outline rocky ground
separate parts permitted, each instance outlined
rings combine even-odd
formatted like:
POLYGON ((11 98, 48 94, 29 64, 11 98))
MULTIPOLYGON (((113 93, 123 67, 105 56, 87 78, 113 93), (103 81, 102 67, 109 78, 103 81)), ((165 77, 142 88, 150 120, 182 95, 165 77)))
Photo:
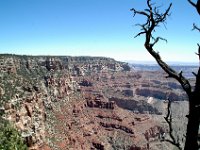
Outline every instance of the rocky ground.
POLYGON ((110 58, 90 57, 64 57, 30 56, 0 55, 0 87, 1 117, 11 121, 19 131, 27 144, 30 150, 92 150, 146 150, 150 149, 155 150, 177 149, 165 139, 170 139, 168 133, 168 126, 163 118, 166 116, 167 103, 167 99, 172 100, 172 107, 174 135, 179 142, 183 145, 184 139, 186 123, 186 118, 188 105, 186 96, 179 84, 171 79, 166 79, 164 73, 159 71, 137 71, 131 68, 125 63, 118 62, 110 58))

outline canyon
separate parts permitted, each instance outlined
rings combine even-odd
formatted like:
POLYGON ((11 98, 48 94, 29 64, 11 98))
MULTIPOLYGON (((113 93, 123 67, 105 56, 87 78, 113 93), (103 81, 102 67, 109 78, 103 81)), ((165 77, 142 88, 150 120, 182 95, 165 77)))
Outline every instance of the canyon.
POLYGON ((184 138, 187 121, 188 106, 187 97, 179 84, 173 79, 166 79, 166 74, 161 71, 152 71, 136 70, 127 63, 116 61, 110 58, 96 57, 81 57, 59 56, 36 56, 12 55, 0 54, 0 106, 1 117, 12 122, 21 135, 30 150, 147 150, 174 149, 175 147, 164 139, 170 139, 168 125, 164 119, 167 112, 168 99, 172 101, 172 108, 174 136, 178 139, 182 147, 184 142, 184 138))

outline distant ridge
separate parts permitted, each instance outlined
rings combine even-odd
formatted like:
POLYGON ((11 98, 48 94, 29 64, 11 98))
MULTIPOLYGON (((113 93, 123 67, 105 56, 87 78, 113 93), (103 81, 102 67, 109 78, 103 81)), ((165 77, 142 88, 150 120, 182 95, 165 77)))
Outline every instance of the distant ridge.
MULTIPOLYGON (((167 64, 175 66, 199 66, 199 63, 197 62, 186 62, 172 61, 168 61, 167 64)), ((126 62, 130 64, 136 64, 151 65, 159 65, 154 61, 139 61, 129 60, 125 60, 122 62, 126 62)))

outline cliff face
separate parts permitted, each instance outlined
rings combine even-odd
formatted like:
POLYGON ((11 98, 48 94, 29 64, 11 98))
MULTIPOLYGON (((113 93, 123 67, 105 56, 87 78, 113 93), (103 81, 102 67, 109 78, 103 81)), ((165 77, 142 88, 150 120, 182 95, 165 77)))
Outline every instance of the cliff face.
MULTIPOLYGON (((22 135, 30 149, 40 149, 42 145, 44 145, 46 136, 45 135, 50 127, 44 123, 51 123, 52 120, 47 120, 51 117, 47 115, 53 112, 58 102, 70 103, 71 99, 78 98, 74 94, 80 95, 80 87, 77 82, 73 78, 86 76, 92 73, 112 72, 121 71, 129 71, 130 69, 127 64, 115 61, 114 59, 97 57, 64 57, 30 56, 6 55, 0 55, 0 75, 1 81, 0 85, 1 109, 4 118, 13 122, 22 135)), ((105 107, 113 107, 108 104, 104 103, 105 107)))
POLYGON ((113 59, 109 58, 97 57, 79 57, 49 56, 29 56, 9 55, 0 55, 0 70, 1 72, 14 73, 17 71, 26 69, 30 71, 37 70, 41 70, 39 69, 51 71, 65 70, 69 71, 72 75, 81 75, 88 74, 92 72, 113 71, 130 71, 130 67, 126 63, 118 62, 113 59))
MULTIPOLYGON (((98 57, 93 57, 35 56, 0 55, 0 110, 2 117, 13 122, 15 126, 19 131, 30 149, 34 150, 41 149, 64 149, 75 149, 79 150, 92 149, 111 149, 139 149, 144 150, 149 148, 158 149, 161 144, 159 137, 160 133, 167 132, 166 126, 163 125, 163 116, 165 113, 166 104, 159 99, 165 100, 166 94, 175 101, 180 98, 181 89, 173 81, 170 85, 156 79, 161 77, 160 76, 149 82, 147 82, 145 77, 151 75, 133 71, 126 63, 118 62, 113 59, 98 57), (169 90, 170 86, 177 87, 176 91, 169 90), (152 84, 150 89, 148 84, 152 84), (167 93, 163 92, 167 90, 167 93)), ((171 148, 170 144, 165 144, 166 148, 171 148)))

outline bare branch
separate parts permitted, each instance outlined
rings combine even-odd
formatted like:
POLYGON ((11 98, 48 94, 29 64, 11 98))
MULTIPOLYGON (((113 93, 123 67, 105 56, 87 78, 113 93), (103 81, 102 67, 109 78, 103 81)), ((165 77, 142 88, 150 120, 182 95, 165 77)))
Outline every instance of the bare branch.
POLYGON ((139 33, 133 38, 135 38, 141 35, 147 33, 144 31, 139 33))
POLYGON ((182 69, 179 74, 180 77, 183 77, 183 74, 182 76, 183 72, 182 69))
POLYGON ((193 25, 193 29, 191 30, 196 30, 200 32, 200 28, 196 26, 198 25, 194 24, 193 25))
POLYGON ((198 44, 197 43, 198 49, 198 53, 195 54, 199 56, 199 62, 200 60, 200 45, 198 44))
POLYGON ((168 139, 165 139, 165 141, 170 143, 174 145, 180 150, 182 149, 180 146, 180 145, 179 141, 176 141, 174 136, 173 133, 172 120, 171 105, 171 100, 168 99, 167 113, 165 118, 164 116, 164 118, 166 121, 169 127, 169 135, 171 139, 172 140, 168 139))
POLYGON ((149 15, 143 11, 138 11, 133 8, 131 9, 130 10, 134 12, 133 18, 136 14, 138 14, 143 15, 147 17, 149 17, 149 15))
POLYGON ((198 0, 196 4, 190 0, 188 0, 189 3, 194 7, 195 7, 199 15, 200 15, 200 0, 198 0))
POLYGON ((166 42, 167 44, 167 40, 166 39, 161 37, 157 37, 157 38, 153 40, 155 41, 151 44, 152 48, 159 40, 162 40, 166 42))
POLYGON ((196 6, 197 11, 199 14, 200 16, 200 0, 198 0, 196 6))
POLYGON ((194 72, 191 73, 196 77, 197 77, 197 74, 194 72))
POLYGON ((196 8, 196 4, 190 0, 187 1, 192 5, 192 6, 196 8))

